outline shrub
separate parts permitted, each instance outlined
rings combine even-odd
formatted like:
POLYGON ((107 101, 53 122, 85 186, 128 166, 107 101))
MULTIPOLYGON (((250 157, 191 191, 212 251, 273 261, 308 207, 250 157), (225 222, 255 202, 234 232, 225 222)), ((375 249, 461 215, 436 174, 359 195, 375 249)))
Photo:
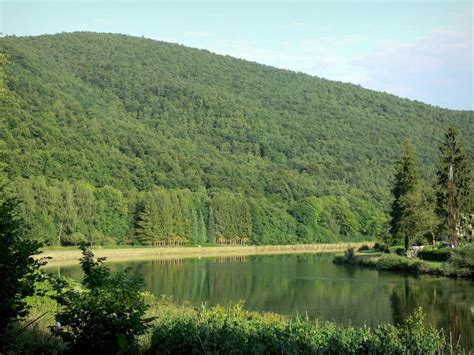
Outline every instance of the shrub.
POLYGON ((384 253, 390 253, 389 246, 387 244, 381 243, 376 242, 374 245, 373 249, 384 253))
POLYGON ((50 333, 43 330, 35 324, 33 324, 25 328, 23 324, 17 323, 14 327, 14 341, 10 341, 7 348, 6 354, 47 354, 51 355, 58 354, 64 354, 66 350, 63 342, 56 337, 52 337, 50 333))
POLYGON ((66 342, 74 353, 104 353, 133 352, 137 350, 137 336, 144 333, 150 319, 143 319, 144 313, 148 307, 139 291, 142 285, 142 280, 137 276, 131 276, 129 268, 111 277, 110 270, 102 265, 104 257, 94 261, 94 255, 86 246, 82 245, 83 256, 80 261, 85 276, 81 287, 73 286, 64 278, 53 279, 53 287, 57 294, 55 298, 62 307, 55 317, 60 326, 51 328, 53 334, 58 335, 66 342))
POLYGON ((32 256, 39 253, 40 243, 29 240, 25 237, 23 226, 18 216, 17 211, 18 201, 14 198, 10 196, 6 196, 5 187, 0 180, 0 273, 1 277, 0 298, 0 349, 6 349, 5 347, 9 341, 9 335, 14 320, 18 320, 23 318, 28 314, 29 308, 24 298, 35 293, 34 283, 43 276, 39 269, 44 264, 43 260, 35 260, 32 256))
POLYGON ((421 354, 440 353, 440 348, 446 345, 443 331, 438 331, 433 326, 427 327, 424 326, 424 318, 425 316, 421 308, 417 309, 413 315, 409 316, 402 324, 400 330, 400 335, 403 340, 404 346, 405 348, 404 353, 415 354, 421 354))
POLYGON ((78 232, 75 232, 69 235, 66 235, 62 238, 61 243, 62 246, 76 246, 81 244, 82 243, 86 243, 86 238, 83 234, 78 232))
POLYGON ((349 247, 344 253, 344 256, 347 262, 351 263, 351 262, 355 261, 356 255, 355 256, 355 251, 353 247, 349 247))
POLYGON ((206 353, 219 354, 268 354, 273 353, 296 354, 314 354, 318 353, 331 354, 386 354, 390 353, 403 354, 432 354, 442 352, 446 346, 443 332, 431 327, 425 327, 423 323, 423 314, 420 309, 400 326, 384 324, 375 328, 343 326, 330 322, 311 321, 300 317, 295 320, 269 313, 258 313, 245 311, 241 304, 227 309, 220 307, 208 308, 204 306, 198 309, 170 306, 168 311, 162 311, 154 327, 149 353, 188 354, 206 353))
POLYGON ((417 256, 421 259, 429 261, 435 261, 444 262, 448 260, 450 256, 450 251, 448 248, 438 249, 426 248, 419 251, 417 256))
POLYGON ((370 250, 370 247, 368 245, 364 244, 360 247, 359 247, 358 251, 365 251, 370 250))
POLYGON ((388 255, 382 257, 377 260, 376 266, 378 270, 395 271, 414 273, 418 273, 421 267, 421 263, 415 259, 410 259, 402 256, 392 255, 388 255))
POLYGON ((445 265, 444 271, 447 275, 465 278, 474 279, 474 244, 471 243, 466 245, 457 247, 451 251, 450 257, 448 261, 445 265))
POLYGON ((353 247, 349 247, 351 248, 346 249, 343 256, 335 256, 333 260, 334 263, 337 264, 355 264, 357 260, 357 258, 355 254, 355 251, 353 247))
POLYGON ((402 247, 396 247, 394 250, 395 254, 400 256, 404 256, 405 254, 405 249, 402 247))

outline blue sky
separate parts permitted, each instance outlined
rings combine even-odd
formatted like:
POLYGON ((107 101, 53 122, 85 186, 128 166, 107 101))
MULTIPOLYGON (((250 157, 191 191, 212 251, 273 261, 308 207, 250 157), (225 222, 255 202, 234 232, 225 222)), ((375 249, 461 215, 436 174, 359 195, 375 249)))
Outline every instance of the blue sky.
POLYGON ((90 31, 123 33, 183 44, 295 71, 299 71, 333 80, 349 82, 443 107, 457 109, 474 109, 473 84, 473 20, 474 6, 472 2, 438 1, 310 1, 301 2, 247 1, 234 2, 228 1, 211 2, 189 1, 185 2, 145 1, 22 1, 2 0, 0 4, 1 17, 0 30, 3 34, 30 35, 68 31, 90 31))

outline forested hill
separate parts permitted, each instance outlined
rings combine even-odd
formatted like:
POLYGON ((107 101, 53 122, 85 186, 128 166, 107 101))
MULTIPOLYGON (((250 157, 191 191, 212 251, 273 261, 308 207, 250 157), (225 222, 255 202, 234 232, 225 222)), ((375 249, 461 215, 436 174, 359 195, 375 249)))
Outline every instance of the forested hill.
POLYGON ((50 243, 73 243, 85 238, 95 242, 150 243, 173 240, 199 242, 249 239, 255 243, 301 242, 360 239, 380 233, 384 217, 381 212, 387 208, 393 164, 400 154, 402 140, 411 136, 426 179, 432 180, 438 156, 437 146, 447 126, 453 124, 461 128, 469 155, 473 157, 474 116, 472 111, 451 111, 342 83, 335 82, 168 43, 122 35, 80 32, 32 37, 4 37, 0 39, 0 49, 7 57, 1 109, 2 127, 0 134, 5 146, 2 158, 7 164, 7 172, 22 198, 24 213, 30 221, 34 237, 50 243))

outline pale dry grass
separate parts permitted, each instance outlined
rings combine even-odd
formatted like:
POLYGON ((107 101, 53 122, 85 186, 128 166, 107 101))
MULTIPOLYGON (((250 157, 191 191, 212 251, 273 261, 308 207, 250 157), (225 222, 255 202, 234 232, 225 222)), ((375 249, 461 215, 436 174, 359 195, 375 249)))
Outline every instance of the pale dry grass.
MULTIPOLYGON (((280 254, 314 253, 327 252, 340 252, 345 250, 350 247, 357 248, 364 244, 372 246, 373 242, 362 242, 360 243, 311 244, 285 245, 245 246, 192 247, 150 247, 138 248, 92 249, 96 257, 106 257, 108 261, 121 260, 162 259, 168 259, 200 257, 219 257, 253 255, 280 254)), ((51 257, 47 265, 64 265, 77 263, 78 260, 82 255, 80 250, 52 250, 41 253, 38 257, 51 257)))

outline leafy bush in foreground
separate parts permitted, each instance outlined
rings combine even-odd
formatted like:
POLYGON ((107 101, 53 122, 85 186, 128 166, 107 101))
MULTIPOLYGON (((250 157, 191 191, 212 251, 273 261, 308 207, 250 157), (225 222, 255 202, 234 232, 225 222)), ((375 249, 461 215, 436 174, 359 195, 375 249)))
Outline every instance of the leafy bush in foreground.
POLYGON ((443 332, 432 327, 428 327, 423 324, 424 315, 419 309, 400 326, 384 324, 374 329, 363 327, 341 326, 331 322, 312 321, 301 318, 293 320, 274 314, 250 312, 243 310, 241 304, 227 309, 220 307, 208 308, 204 306, 198 309, 172 307, 171 311, 165 311, 161 314, 154 328, 150 353, 197 354, 203 353, 226 354, 263 354, 272 353, 299 354, 303 353, 350 354, 420 354, 441 353, 447 350, 443 332))
POLYGON ((40 266, 44 264, 44 260, 37 260, 32 257, 39 253, 40 244, 26 239, 22 222, 18 215, 18 202, 13 196, 9 196, 6 192, 6 187, 0 176, 0 273, 1 277, 0 296, 0 352, 5 349, 9 342, 10 332, 14 321, 24 318, 28 314, 29 308, 24 298, 35 293, 34 283, 41 278, 40 266))
POLYGON ((74 353, 109 353, 113 354, 121 352, 128 353, 136 351, 138 347, 137 336, 145 333, 149 319, 142 319, 148 306, 139 291, 142 285, 141 277, 129 275, 130 268, 113 276, 110 275, 110 270, 102 265, 103 257, 94 262, 93 253, 86 247, 82 245, 83 256, 80 261, 84 274, 83 287, 74 287, 65 279, 57 279, 53 281, 53 286, 57 294, 55 298, 62 307, 55 317, 60 326, 52 327, 53 334, 58 335, 70 346, 70 350, 74 353))

